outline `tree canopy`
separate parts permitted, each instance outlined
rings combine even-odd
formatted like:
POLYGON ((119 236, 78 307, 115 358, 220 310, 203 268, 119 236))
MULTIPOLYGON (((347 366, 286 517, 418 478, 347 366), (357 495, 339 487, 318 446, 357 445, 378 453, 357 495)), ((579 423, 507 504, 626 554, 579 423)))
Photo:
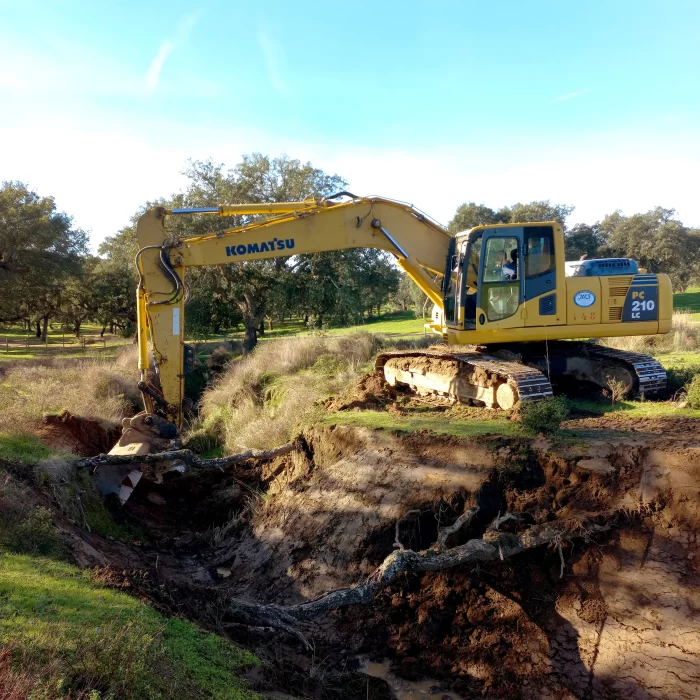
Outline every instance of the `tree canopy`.
MULTIPOLYGON (((3 182, 0 191, 0 323, 22 321, 43 335, 49 322, 58 321, 78 335, 87 320, 127 334, 135 330, 135 287, 136 221, 150 206, 197 207, 228 203, 296 201, 330 196, 348 185, 343 178, 284 155, 274 158, 253 152, 230 169, 211 160, 191 161, 184 172, 188 180, 182 192, 141 206, 128 225, 100 243, 97 256, 88 254, 88 234, 73 226, 71 217, 57 209, 53 197, 41 196, 20 182, 3 182)), ((244 326, 246 351, 252 349, 266 326, 287 318, 300 317, 316 328, 328 323, 352 324, 391 305, 403 310, 414 307, 417 316, 423 316, 426 297, 383 251, 350 249, 338 251, 190 269, 188 273, 187 333, 198 338, 244 326)), ((617 210, 595 223, 566 224, 575 207, 546 200, 514 204, 496 209, 469 201, 458 207, 448 229, 457 233, 475 226, 553 220, 563 224, 567 258, 630 257, 652 272, 667 272, 678 291, 700 280, 700 232, 683 224, 672 209, 657 208, 627 217, 617 210)), ((207 217, 171 217, 168 225, 174 235, 183 237, 205 233, 212 224, 207 217)), ((227 228, 243 225, 257 217, 231 216, 220 222, 227 228)))
POLYGON ((87 253, 88 236, 82 231, 73 227, 71 217, 57 210, 53 197, 41 197, 21 182, 3 182, 0 188, 0 299, 0 321, 11 321, 32 318, 43 321, 44 336, 49 319, 56 315, 63 299, 71 292, 67 285, 72 276, 79 274, 84 257, 87 253))

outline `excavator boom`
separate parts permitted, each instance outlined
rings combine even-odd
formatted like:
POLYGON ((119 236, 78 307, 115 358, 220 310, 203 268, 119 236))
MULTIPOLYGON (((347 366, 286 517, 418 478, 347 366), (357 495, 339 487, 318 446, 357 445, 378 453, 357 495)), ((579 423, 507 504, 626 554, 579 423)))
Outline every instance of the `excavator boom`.
MULTIPOLYGON (((137 233, 140 248, 137 259, 140 280, 138 291, 139 369, 144 373, 149 364, 146 330, 150 332, 154 361, 160 381, 160 396, 146 393, 146 402, 156 402, 156 408, 179 426, 183 396, 184 316, 184 272, 187 267, 249 262, 278 257, 354 248, 373 248, 387 251, 396 256, 397 262, 436 305, 442 305, 440 282, 435 280, 445 273, 445 265, 454 237, 426 215, 408 205, 377 197, 352 199, 341 204, 331 201, 235 205, 198 209, 167 210, 163 208, 151 209, 138 220, 137 233), (172 240, 165 229, 166 217, 183 214, 238 215, 273 214, 270 218, 255 220, 241 227, 220 230, 209 234, 172 240)), ((142 390, 147 389, 142 375, 142 390)))

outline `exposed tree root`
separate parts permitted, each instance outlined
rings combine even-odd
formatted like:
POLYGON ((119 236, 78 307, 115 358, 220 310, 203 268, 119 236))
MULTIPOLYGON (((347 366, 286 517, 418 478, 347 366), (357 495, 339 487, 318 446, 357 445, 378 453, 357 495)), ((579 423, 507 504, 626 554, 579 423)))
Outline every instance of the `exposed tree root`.
POLYGON ((258 605, 235 599, 228 600, 229 611, 237 621, 250 626, 275 628, 292 635, 309 647, 308 642, 297 628, 297 623, 308 622, 324 613, 345 607, 368 603, 383 589, 404 573, 418 573, 444 570, 472 562, 485 562, 512 557, 525 551, 553 543, 559 546, 562 540, 582 539, 587 540, 593 536, 613 529, 630 512, 623 510, 616 510, 586 518, 575 518, 534 525, 519 533, 498 532, 498 525, 507 520, 513 520, 514 516, 501 516, 491 523, 481 538, 474 538, 461 545, 444 549, 446 538, 472 519, 477 509, 470 509, 456 520, 452 526, 441 529, 436 545, 421 551, 400 549, 391 553, 365 581, 353 587, 333 590, 314 600, 292 606, 258 605))
POLYGON ((438 538, 434 547, 441 551, 446 548, 446 542, 448 537, 457 532, 464 526, 468 526, 479 510, 479 506, 474 506, 458 517, 452 525, 443 527, 438 530, 438 538))
POLYGON ((113 455, 102 454, 97 456, 76 461, 75 466, 81 468, 92 468, 107 465, 147 464, 172 460, 179 460, 191 468, 200 469, 220 469, 243 462, 250 459, 271 459, 288 453, 298 448, 297 442, 290 442, 269 450, 250 449, 238 454, 227 457, 203 460, 190 450, 185 449, 160 452, 141 456, 113 455))

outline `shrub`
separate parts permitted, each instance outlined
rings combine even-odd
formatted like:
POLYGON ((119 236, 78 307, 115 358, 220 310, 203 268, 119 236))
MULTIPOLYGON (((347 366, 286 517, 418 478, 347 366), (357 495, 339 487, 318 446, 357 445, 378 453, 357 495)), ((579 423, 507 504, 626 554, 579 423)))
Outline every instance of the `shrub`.
POLYGON ((518 412, 517 420, 525 431, 532 435, 544 434, 549 435, 557 432, 560 428, 561 423, 568 416, 568 408, 565 400, 561 397, 552 397, 541 401, 521 403, 518 412))
POLYGON ((686 394, 688 406, 693 409, 700 409, 700 375, 695 375, 690 383, 686 387, 686 394))
POLYGON ((32 507, 26 488, 5 476, 5 481, 0 491, 0 547, 19 553, 54 555, 61 554, 62 544, 59 532, 53 523, 52 511, 42 506, 32 507))
POLYGON ((234 359, 235 355, 231 349, 225 345, 220 345, 213 349, 206 362, 206 366, 210 370, 218 373, 225 369, 226 365, 234 359))
POLYGON ((627 395, 627 386, 624 381, 623 381, 610 376, 606 378, 607 389, 603 390, 603 394, 610 397, 613 406, 617 403, 625 399, 627 395))
POLYGON ((667 387, 668 393, 672 396, 689 385, 696 376, 700 375, 700 366, 695 365, 690 367, 675 367, 666 369, 667 379, 667 387))

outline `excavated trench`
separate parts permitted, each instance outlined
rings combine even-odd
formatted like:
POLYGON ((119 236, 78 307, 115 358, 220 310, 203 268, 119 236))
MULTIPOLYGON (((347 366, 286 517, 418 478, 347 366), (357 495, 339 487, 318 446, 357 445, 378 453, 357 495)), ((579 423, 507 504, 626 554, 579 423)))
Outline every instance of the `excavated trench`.
POLYGON ((662 435, 646 429, 554 449, 543 441, 496 437, 465 439, 421 433, 403 434, 344 427, 307 430, 296 451, 269 462, 250 461, 229 469, 170 476, 163 484, 142 483, 118 516, 142 528, 150 541, 133 545, 113 542, 73 529, 70 534, 76 560, 95 569, 96 578, 141 596, 167 612, 185 616, 254 649, 268 664, 250 676, 254 685, 299 697, 336 698, 396 698, 387 682, 361 672, 371 666, 404 683, 429 678, 433 694, 414 697, 697 699, 700 678, 700 552, 696 535, 700 518, 700 446, 691 430, 662 435), (311 653, 284 631, 243 626, 228 604, 231 598, 257 603, 291 605, 364 580, 398 546, 422 551, 435 543, 439 530, 475 504, 480 508, 475 518, 446 542, 451 547, 482 536, 493 519, 510 512, 521 518, 502 525, 513 532, 544 523, 623 512, 614 530, 598 535, 587 534, 583 525, 575 537, 493 562, 472 563, 442 571, 402 575, 369 603, 324 614, 301 629, 315 649, 311 653))

